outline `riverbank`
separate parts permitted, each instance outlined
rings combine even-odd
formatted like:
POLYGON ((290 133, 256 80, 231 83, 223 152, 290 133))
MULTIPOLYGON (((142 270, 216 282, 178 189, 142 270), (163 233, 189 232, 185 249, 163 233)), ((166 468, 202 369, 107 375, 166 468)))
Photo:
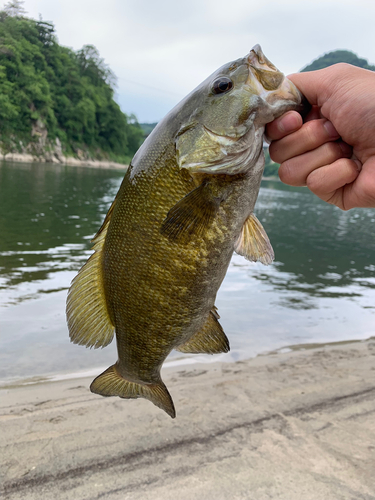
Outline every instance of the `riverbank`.
MULTIPOLYGON (((21 163, 33 163, 38 162, 53 163, 58 165, 62 165, 86 167, 99 168, 127 170, 128 165, 110 161, 90 160, 82 160, 72 157, 60 157, 59 159, 53 156, 47 161, 29 154, 17 153, 9 153, 2 156, 2 161, 21 163)), ((280 181, 280 179, 276 176, 262 177, 262 181, 280 181)))
POLYGON ((47 161, 42 158, 36 157, 30 154, 18 153, 10 153, 1 156, 3 161, 21 163, 54 163, 58 165, 78 166, 82 167, 103 168, 117 169, 126 170, 128 167, 128 165, 118 163, 111 161, 80 159, 72 157, 59 156, 59 158, 53 155, 47 161))
POLYGON ((1 391, 0 420, 2 429, 0 460, 2 498, 9 500, 51 498, 58 500, 73 499, 144 500, 167 499, 192 500, 250 499, 259 500, 375 499, 375 417, 375 340, 284 353, 271 354, 231 364, 221 363, 170 368, 162 373, 175 402, 177 417, 173 420, 146 400, 125 401, 117 398, 103 398, 90 393, 88 389, 91 379, 69 380, 1 391))
MULTIPOLYGON (((62 165, 86 167, 99 168, 104 168, 126 170, 128 165, 118 163, 110 161, 90 160, 81 160, 77 158, 61 156, 58 158, 52 155, 48 161, 39 158, 29 154, 17 153, 9 153, 2 156, 3 161, 21 163, 30 163, 41 162, 52 163, 62 165)), ((262 180, 267 181, 279 181, 280 179, 276 176, 270 176, 268 177, 263 177, 262 180)))

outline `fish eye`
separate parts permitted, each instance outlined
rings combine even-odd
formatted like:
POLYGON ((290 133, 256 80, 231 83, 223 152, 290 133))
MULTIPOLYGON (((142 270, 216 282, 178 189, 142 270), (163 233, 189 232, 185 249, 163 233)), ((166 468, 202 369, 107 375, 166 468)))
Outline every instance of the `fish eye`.
POLYGON ((214 81, 212 85, 212 90, 214 94, 220 94, 225 93, 229 91, 233 88, 233 83, 231 79, 227 77, 220 77, 214 81))

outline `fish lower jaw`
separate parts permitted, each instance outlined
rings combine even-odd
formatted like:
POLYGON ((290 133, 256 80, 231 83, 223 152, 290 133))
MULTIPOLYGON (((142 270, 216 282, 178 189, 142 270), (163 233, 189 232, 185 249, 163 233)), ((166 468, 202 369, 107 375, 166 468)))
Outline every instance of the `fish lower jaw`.
POLYGON ((189 172, 193 174, 199 174, 197 173, 216 175, 228 175, 232 176, 241 174, 245 174, 252 170, 254 167, 258 166, 258 160, 262 150, 262 140, 258 140, 259 144, 254 147, 249 146, 237 152, 226 151, 224 157, 216 162, 208 163, 194 163, 188 165, 184 168, 188 168, 189 172))

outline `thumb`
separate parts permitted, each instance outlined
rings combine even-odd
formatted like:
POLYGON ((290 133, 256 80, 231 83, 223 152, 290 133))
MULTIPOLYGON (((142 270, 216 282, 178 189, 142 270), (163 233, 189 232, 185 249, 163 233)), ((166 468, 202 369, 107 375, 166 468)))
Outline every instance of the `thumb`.
POLYGON ((287 78, 292 81, 301 92, 307 99, 311 105, 316 105, 320 107, 327 101, 332 92, 332 72, 329 67, 324 69, 309 72, 290 74, 287 78))

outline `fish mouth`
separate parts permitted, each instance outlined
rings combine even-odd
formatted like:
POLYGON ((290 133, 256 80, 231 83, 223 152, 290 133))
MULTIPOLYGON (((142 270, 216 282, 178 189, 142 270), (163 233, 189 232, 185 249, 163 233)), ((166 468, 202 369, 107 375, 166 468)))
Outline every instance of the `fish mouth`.
POLYGON ((211 130, 205 125, 203 125, 203 128, 208 136, 210 137, 222 147, 231 146, 237 142, 243 136, 239 137, 231 137, 224 135, 219 134, 211 130))
POLYGON ((277 69, 267 58, 264 54, 259 44, 256 44, 251 50, 247 57, 247 61, 250 68, 251 72, 266 91, 272 91, 277 90, 281 86, 283 81, 285 78, 284 74, 277 69))
POLYGON ((259 44, 256 44, 250 51, 249 55, 248 56, 248 61, 250 65, 255 66, 265 66, 274 71, 279 71, 276 67, 264 54, 259 44))
POLYGON ((247 57, 247 61, 249 66, 249 82, 254 76, 266 92, 267 96, 266 99, 269 104, 273 104, 282 101, 291 103, 288 108, 296 111, 301 114, 303 119, 311 109, 311 105, 305 97, 292 82, 285 77, 283 73, 278 70, 264 54, 259 44, 256 44, 251 50, 247 57))

